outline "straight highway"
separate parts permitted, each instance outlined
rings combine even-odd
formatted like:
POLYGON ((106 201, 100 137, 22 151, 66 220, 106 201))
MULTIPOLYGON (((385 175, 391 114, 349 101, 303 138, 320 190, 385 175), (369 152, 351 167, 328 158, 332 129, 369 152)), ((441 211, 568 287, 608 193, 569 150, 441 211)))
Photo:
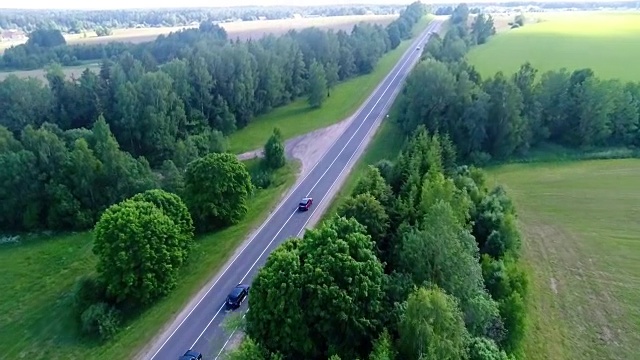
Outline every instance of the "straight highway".
MULTIPOLYGON (((160 340, 156 339, 155 348, 148 350, 148 360, 177 360, 186 350, 191 349, 203 353, 204 359, 218 359, 223 352, 230 336, 221 325, 225 317, 224 302, 229 292, 239 283, 250 283, 271 252, 287 238, 298 236, 302 233, 314 212, 321 203, 329 200, 329 195, 340 177, 356 159, 360 149, 367 138, 387 112, 401 88, 406 77, 419 59, 424 45, 429 39, 431 33, 438 30, 443 21, 438 19, 431 22, 423 33, 419 35, 397 64, 359 110, 351 123, 332 145, 312 169, 284 199, 277 208, 236 254, 211 285, 197 300, 186 314, 178 317, 165 333, 160 340), (311 210, 306 212, 297 212, 298 201, 306 196, 314 198, 311 210)), ((235 312, 246 311, 246 303, 235 312)))

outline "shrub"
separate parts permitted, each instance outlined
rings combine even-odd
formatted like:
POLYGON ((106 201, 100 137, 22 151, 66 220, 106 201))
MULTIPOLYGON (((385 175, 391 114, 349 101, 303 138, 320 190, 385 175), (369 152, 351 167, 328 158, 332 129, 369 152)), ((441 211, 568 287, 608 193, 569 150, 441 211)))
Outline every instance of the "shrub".
POLYGON ((116 334, 120 326, 120 314, 118 310, 111 306, 103 302, 99 302, 90 306, 82 313, 81 318, 82 332, 86 335, 98 337, 100 340, 104 341, 116 334))
POLYGON ((72 303, 73 311, 79 320, 81 316, 91 305, 106 299, 106 286, 95 277, 83 276, 77 280, 72 291, 72 303))
POLYGON ((271 186, 273 180, 273 176, 272 172, 267 169, 261 167, 251 172, 251 181, 256 188, 265 189, 271 186))

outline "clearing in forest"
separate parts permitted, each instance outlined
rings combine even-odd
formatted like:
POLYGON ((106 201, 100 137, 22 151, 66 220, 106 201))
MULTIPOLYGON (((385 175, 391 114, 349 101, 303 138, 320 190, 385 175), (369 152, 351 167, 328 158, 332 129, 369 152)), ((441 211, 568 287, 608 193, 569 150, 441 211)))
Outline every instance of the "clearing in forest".
POLYGON ((528 359, 640 359, 640 306, 640 220, 640 159, 507 165, 491 169, 490 174, 496 182, 503 185, 515 201, 524 238, 524 259, 531 275, 530 322, 524 349, 528 359))

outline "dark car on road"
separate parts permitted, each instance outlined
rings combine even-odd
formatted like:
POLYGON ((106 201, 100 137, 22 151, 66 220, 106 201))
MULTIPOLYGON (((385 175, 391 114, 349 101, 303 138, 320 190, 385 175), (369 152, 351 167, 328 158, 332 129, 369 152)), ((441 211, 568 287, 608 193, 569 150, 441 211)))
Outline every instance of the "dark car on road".
POLYGON ((203 358, 202 354, 198 352, 194 351, 190 349, 182 356, 178 358, 180 359, 177 360, 202 360, 203 358))
POLYGON ((225 304, 227 310, 234 310, 240 307, 241 305, 247 297, 249 292, 250 286, 243 284, 238 284, 230 293, 227 297, 225 304))
POLYGON ((300 202, 298 206, 298 209, 302 211, 307 211, 311 207, 313 200, 312 198, 306 197, 308 198, 303 198, 300 202))

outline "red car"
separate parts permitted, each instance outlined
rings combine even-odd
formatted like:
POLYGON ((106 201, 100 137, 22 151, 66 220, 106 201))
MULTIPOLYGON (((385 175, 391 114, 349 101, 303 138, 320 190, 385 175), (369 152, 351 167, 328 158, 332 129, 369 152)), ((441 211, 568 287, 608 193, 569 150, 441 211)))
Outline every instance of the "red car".
POLYGON ((303 198, 300 202, 298 208, 301 211, 306 211, 311 207, 313 200, 312 198, 306 197, 308 198, 303 198))

